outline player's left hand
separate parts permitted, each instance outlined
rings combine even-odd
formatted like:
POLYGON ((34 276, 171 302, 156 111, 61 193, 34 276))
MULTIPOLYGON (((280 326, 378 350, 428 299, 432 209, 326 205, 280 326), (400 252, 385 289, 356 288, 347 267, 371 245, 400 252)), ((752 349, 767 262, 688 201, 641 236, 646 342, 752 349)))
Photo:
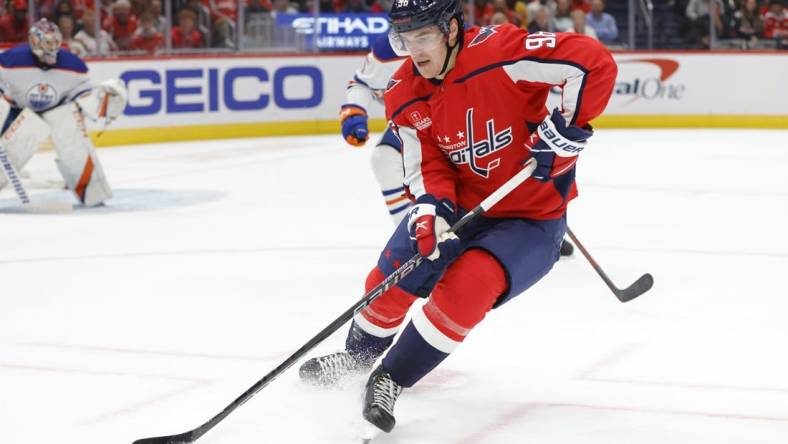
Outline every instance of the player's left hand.
POLYGON ((587 139, 592 136, 593 132, 576 126, 567 124, 564 118, 556 107, 551 115, 546 118, 534 128, 529 124, 531 132, 530 141, 525 144, 537 162, 537 167, 532 176, 541 182, 546 182, 569 171, 576 163, 578 154, 585 148, 587 139))
POLYGON ((449 231, 451 225, 457 221, 457 214, 455 205, 448 199, 443 199, 439 201, 431 194, 425 194, 417 199, 415 204, 409 212, 408 217, 408 230, 411 238, 414 242, 416 251, 423 257, 430 260, 435 268, 440 268, 446 265, 458 256, 461 248, 459 239, 453 232, 449 231))
POLYGON ((366 112, 362 107, 350 104, 342 105, 340 113, 340 118, 342 129, 342 134, 346 141, 353 146, 360 147, 364 145, 369 138, 368 121, 368 117, 366 112))

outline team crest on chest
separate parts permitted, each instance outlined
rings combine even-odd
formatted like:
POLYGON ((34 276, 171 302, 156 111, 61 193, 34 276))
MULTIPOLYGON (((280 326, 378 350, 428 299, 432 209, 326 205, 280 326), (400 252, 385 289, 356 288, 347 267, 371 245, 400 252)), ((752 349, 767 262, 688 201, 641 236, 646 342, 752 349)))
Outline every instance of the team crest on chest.
POLYGON ((31 87, 27 92, 25 96, 27 103, 29 104, 33 111, 38 111, 46 109, 54 105, 57 99, 57 92, 52 86, 47 83, 42 82, 31 87))
POLYGON ((511 144, 513 139, 511 126, 500 131, 496 131, 494 119, 487 120, 485 125, 486 135, 477 140, 474 129, 473 108, 467 108, 466 113, 466 124, 465 131, 458 131, 455 136, 459 142, 451 144, 453 137, 448 135, 437 135, 438 146, 447 152, 449 159, 456 165, 468 165, 472 172, 484 178, 488 178, 492 170, 500 165, 500 158, 498 157, 485 162, 486 158, 492 154, 505 148, 511 144))

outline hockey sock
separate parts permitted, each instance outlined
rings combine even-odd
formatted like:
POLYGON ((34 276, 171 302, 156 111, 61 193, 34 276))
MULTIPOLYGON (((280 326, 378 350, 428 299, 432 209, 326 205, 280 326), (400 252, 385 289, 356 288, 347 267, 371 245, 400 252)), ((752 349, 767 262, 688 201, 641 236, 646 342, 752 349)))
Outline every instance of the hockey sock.
POLYGON ((431 371, 455 350, 474 326, 478 324, 492 307, 499 296, 505 292, 507 285, 503 268, 493 256, 482 250, 470 250, 464 254, 451 266, 436 286, 429 301, 415 313, 398 340, 386 355, 383 361, 383 366, 391 375, 393 380, 405 387, 410 387, 431 371))
MULTIPOLYGON (((352 325, 347 337, 345 348, 352 355, 363 360, 375 360, 390 346, 402 323, 409 308, 417 298, 398 287, 394 286, 354 316, 352 325)), ((375 267, 368 275, 365 287, 367 291, 373 288, 383 281, 385 277, 379 268, 375 267)))

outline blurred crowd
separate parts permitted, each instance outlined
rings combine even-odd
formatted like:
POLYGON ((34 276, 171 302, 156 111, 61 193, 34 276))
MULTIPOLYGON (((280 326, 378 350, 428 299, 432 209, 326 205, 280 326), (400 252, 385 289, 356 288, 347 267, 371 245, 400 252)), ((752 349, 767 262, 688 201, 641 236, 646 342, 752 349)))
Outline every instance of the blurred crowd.
MULTIPOLYGON (((274 20, 278 14, 312 13, 316 1, 322 13, 384 13, 390 8, 390 0, 243 0, 242 22, 238 20, 238 0, 172 0, 171 20, 168 24, 164 0, 0 0, 0 43, 17 43, 25 41, 31 14, 36 18, 45 17, 57 24, 69 49, 79 55, 126 53, 156 53, 162 51, 168 43, 175 52, 205 49, 235 48, 239 33, 246 38, 255 33, 262 39, 274 40, 274 20), (265 36, 260 29, 268 30, 265 36)), ((618 22, 623 19, 607 12, 605 0, 470 0, 465 6, 466 22, 481 25, 511 23, 532 32, 574 32, 588 35, 612 46, 621 44, 618 22)), ((711 24, 718 39, 741 39, 749 43, 767 39, 783 42, 788 38, 788 20, 784 0, 656 0, 672 2, 676 22, 687 47, 709 47, 711 24)), ((608 0, 615 3, 620 12, 627 0, 608 0)))
POLYGON ((700 48, 709 47, 711 35, 722 40, 732 40, 741 44, 742 48, 756 47, 760 41, 775 41, 778 48, 788 48, 788 11, 785 0, 674 0, 676 20, 681 24, 679 29, 688 47, 700 48), (712 35, 712 25, 715 31, 712 35))

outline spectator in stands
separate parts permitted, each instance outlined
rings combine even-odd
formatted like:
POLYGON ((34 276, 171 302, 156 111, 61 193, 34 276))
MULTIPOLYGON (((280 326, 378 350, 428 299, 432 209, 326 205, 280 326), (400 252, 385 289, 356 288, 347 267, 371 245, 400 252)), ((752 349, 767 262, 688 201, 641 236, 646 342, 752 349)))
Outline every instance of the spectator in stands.
POLYGON ((87 50, 82 43, 74 39, 75 21, 74 17, 67 15, 63 15, 58 19, 57 24, 63 38, 63 42, 70 51, 76 55, 82 57, 87 56, 87 50))
POLYGON ((151 0, 148 10, 153 14, 156 24, 156 29, 164 35, 167 31, 167 27, 166 18, 162 12, 162 5, 161 0, 151 0))
POLYGON ((28 8, 27 0, 13 0, 9 3, 7 12, 0 17, 0 42, 15 43, 20 43, 27 40, 27 34, 29 26, 27 18, 28 8))
POLYGON ((598 40, 598 36, 593 28, 587 25, 586 20, 586 14, 580 9, 575 9, 570 14, 573 21, 573 26, 570 32, 574 32, 579 34, 583 34, 598 40))
POLYGON ((141 15, 148 10, 147 6, 148 2, 147 0, 129 0, 131 7, 131 13, 139 19, 141 19, 141 15))
POLYGON ((74 16, 74 10, 73 6, 69 0, 60 0, 56 3, 53 18, 56 24, 60 17, 66 15, 70 16, 74 16))
POLYGON ((502 12, 495 12, 490 19, 490 25, 498 25, 510 23, 506 15, 502 12))
MULTIPOLYGON (((527 4, 528 12, 531 22, 535 20, 539 8, 544 7, 550 8, 548 0, 530 0, 527 4)), ((548 12, 552 10, 548 9, 548 12)))
POLYGON ((502 13, 506 16, 508 23, 514 24, 515 26, 519 26, 519 17, 515 13, 509 6, 507 0, 493 0, 493 6, 494 12, 498 13, 498 12, 502 13))
POLYGON ((202 47, 202 39, 201 34, 197 31, 196 26, 197 15, 193 10, 187 7, 178 12, 178 25, 172 28, 171 35, 172 43, 172 47, 178 49, 190 49, 202 47))
POLYGON ((120 50, 127 50, 131 49, 131 43, 132 37, 138 25, 136 16, 132 14, 130 1, 126 0, 118 0, 113 6, 111 16, 106 18, 103 23, 103 28, 108 31, 120 50))
POLYGON ((570 0, 556 0, 553 4, 553 8, 554 26, 556 31, 564 32, 573 30, 573 20, 570 15, 571 11, 571 7, 570 0))
MULTIPOLYGON (((290 3, 288 0, 273 0, 272 5, 272 15, 274 18, 278 14, 294 14, 298 12, 290 3)), ((321 12, 327 12, 324 8, 323 2, 320 2, 321 12)), ((328 10, 328 12, 334 12, 333 3, 329 2, 331 5, 331 9, 328 10)), ((324 7, 328 7, 327 5, 324 7)))
MULTIPOLYGON (((37 9, 38 17, 42 17, 54 22, 56 23, 58 22, 54 19, 56 2, 55 0, 39 0, 33 3, 37 9)), ((5 0, 0 1, 0 14, 4 14, 4 6, 5 0)))
POLYGON ((83 45, 89 54, 95 55, 99 54, 104 56, 118 50, 118 48, 111 35, 106 31, 102 29, 99 30, 100 34, 97 42, 95 33, 96 27, 96 22, 94 10, 86 10, 82 18, 83 23, 82 28, 73 38, 83 45))
POLYGON ((272 7, 271 3, 267 0, 249 0, 246 6, 245 11, 245 15, 248 22, 250 16, 254 14, 267 14, 271 12, 272 7))
POLYGON ((572 0, 571 11, 578 10, 582 10, 586 14, 591 11, 590 10, 590 5, 589 0, 572 0))
POLYGON ((763 36, 764 26, 762 18, 759 9, 757 0, 744 0, 741 5, 740 9, 736 12, 735 16, 737 24, 736 36, 753 43, 763 36))
POLYGON ((764 16, 764 38, 771 39, 777 40, 778 48, 783 49, 788 45, 788 13, 785 8, 784 4, 782 0, 771 0, 768 10, 764 16))
POLYGON ((606 44, 614 43, 618 36, 618 29, 615 19, 611 14, 604 12, 605 5, 604 0, 591 0, 590 5, 590 11, 586 17, 587 25, 593 28, 599 40, 606 44))
POLYGON ((722 21, 719 13, 721 4, 719 0, 690 0, 686 8, 686 16, 688 20, 687 43, 691 46, 708 48, 710 44, 709 29, 709 23, 710 19, 714 19, 715 28, 718 35, 722 32, 722 21), (717 9, 712 8, 711 3, 714 2, 717 9), (714 12, 714 17, 711 16, 714 12))
POLYGON ((514 12, 517 16, 519 21, 519 27, 527 30, 528 26, 530 22, 529 12, 526 3, 522 1, 516 1, 514 8, 514 12))
POLYGON ((534 33, 542 31, 549 32, 554 32, 555 28, 549 10, 546 6, 540 5, 536 10, 533 21, 531 23, 528 28, 529 33, 534 33))
POLYGON ((156 17, 149 11, 144 11, 139 18, 139 25, 132 36, 131 49, 144 51, 149 54, 156 54, 164 47, 165 43, 163 34, 156 29, 156 17))
POLYGON ((369 7, 366 4, 365 0, 346 0, 344 9, 343 10, 344 13, 369 13, 370 11, 369 7))

